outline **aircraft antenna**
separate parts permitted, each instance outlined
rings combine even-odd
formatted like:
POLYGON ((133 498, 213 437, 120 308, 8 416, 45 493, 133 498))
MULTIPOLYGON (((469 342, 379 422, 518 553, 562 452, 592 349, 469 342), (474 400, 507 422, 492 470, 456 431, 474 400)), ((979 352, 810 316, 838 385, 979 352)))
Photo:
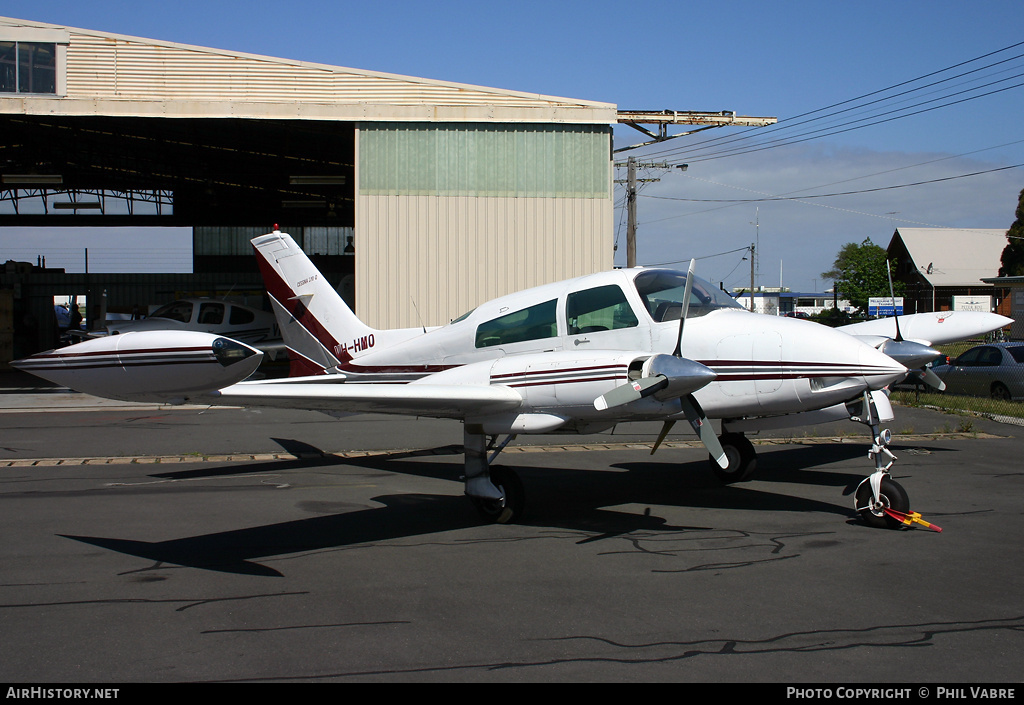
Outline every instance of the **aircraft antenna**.
POLYGON ((414 299, 410 296, 410 301, 415 311, 416 311, 417 317, 421 325, 423 332, 426 333, 426 328, 421 315, 419 311, 418 307, 414 299))

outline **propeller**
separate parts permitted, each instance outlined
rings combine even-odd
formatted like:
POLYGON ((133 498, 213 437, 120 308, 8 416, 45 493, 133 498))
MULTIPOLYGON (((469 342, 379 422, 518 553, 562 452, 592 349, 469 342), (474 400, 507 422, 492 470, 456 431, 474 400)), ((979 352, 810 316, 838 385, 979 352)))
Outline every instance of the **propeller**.
MULTIPOLYGON (((640 378, 618 387, 596 399, 594 404, 597 409, 602 410, 630 403, 652 395, 660 401, 679 399, 684 414, 696 434, 720 467, 727 468, 728 461, 713 428, 693 394, 716 378, 716 373, 701 363, 682 357, 682 337, 692 291, 695 267, 695 260, 691 260, 688 268, 680 314, 676 344, 672 355, 658 354, 651 357, 644 363, 640 378)), ((671 419, 665 421, 661 432, 651 452, 655 452, 675 424, 675 420, 671 419)))
POLYGON ((903 339, 896 310, 893 282, 889 265, 887 259, 886 266, 891 299, 893 303, 893 315, 896 331, 895 337, 883 342, 878 349, 885 354, 911 370, 907 377, 914 377, 926 385, 944 392, 946 385, 926 364, 942 356, 941 352, 929 346, 903 339))
POLYGON ((897 342, 901 342, 904 340, 901 333, 896 308, 893 283, 891 273, 891 269, 888 259, 886 261, 886 267, 891 300, 893 307, 893 314, 896 330, 896 335, 894 339, 897 342))

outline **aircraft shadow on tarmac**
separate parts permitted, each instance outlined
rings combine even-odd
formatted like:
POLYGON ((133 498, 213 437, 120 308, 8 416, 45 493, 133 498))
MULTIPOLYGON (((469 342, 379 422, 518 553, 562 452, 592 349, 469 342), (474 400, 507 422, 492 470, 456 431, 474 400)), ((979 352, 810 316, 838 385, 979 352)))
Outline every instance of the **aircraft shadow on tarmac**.
MULTIPOLYGON (((774 512, 825 512, 855 519, 850 503, 835 504, 736 484, 724 487, 710 473, 706 461, 666 462, 666 458, 616 464, 605 471, 573 468, 568 454, 559 454, 569 462, 562 466, 549 466, 520 463, 506 455, 504 465, 516 467, 528 491, 528 508, 521 525, 566 529, 590 535, 579 544, 643 530, 664 531, 718 530, 727 527, 671 526, 649 508, 642 514, 614 511, 604 507, 632 504, 774 512)), ((159 542, 60 534, 66 538, 156 562, 223 572, 264 576, 283 576, 275 569, 256 560, 480 527, 481 519, 463 495, 391 494, 372 498, 383 506, 159 542)), ((448 447, 430 450, 355 458, 331 456, 253 463, 212 464, 201 469, 155 475, 164 478, 191 478, 340 465, 383 472, 457 481, 463 471, 462 460, 451 460, 462 449, 448 447)), ((858 445, 821 445, 774 449, 758 457, 764 464, 757 478, 775 482, 844 487, 843 495, 850 494, 865 475, 852 472, 805 469, 858 457, 865 451, 858 445)))

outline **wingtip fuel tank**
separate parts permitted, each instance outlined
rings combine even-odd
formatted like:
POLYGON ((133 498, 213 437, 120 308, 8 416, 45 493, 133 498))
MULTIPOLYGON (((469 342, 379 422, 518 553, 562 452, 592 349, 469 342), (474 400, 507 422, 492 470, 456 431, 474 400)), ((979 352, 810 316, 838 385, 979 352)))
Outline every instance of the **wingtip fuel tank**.
POLYGON ((241 342, 221 336, 193 331, 141 331, 94 339, 66 347, 39 353, 11 363, 13 367, 74 390, 100 397, 125 401, 171 403, 182 403, 194 397, 244 380, 256 370, 263 358, 261 352, 241 342))

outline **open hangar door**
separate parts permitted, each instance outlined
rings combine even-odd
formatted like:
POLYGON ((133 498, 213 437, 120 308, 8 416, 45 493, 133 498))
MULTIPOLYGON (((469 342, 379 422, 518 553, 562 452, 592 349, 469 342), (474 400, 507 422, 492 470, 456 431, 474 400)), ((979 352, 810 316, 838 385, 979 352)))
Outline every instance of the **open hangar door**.
MULTIPOLYGON (((248 238, 270 231, 276 223, 291 231, 337 287, 352 291, 353 257, 355 124, 348 122, 217 118, 149 118, 1 115, 0 120, 0 228, 46 226, 123 229, 128 238, 134 226, 185 226, 193 229, 193 277, 173 278, 155 274, 131 274, 132 285, 125 286, 124 276, 106 282, 103 275, 119 272, 89 272, 90 301, 97 301, 105 290, 107 310, 143 310, 187 294, 215 296, 263 289, 248 238)), ((12 317, 45 321, 53 316, 52 298, 81 287, 81 282, 62 281, 58 272, 38 272, 39 266, 8 268, 1 286, 13 292, 12 317)), ((46 324, 9 347, 28 353, 53 346, 46 324)))

